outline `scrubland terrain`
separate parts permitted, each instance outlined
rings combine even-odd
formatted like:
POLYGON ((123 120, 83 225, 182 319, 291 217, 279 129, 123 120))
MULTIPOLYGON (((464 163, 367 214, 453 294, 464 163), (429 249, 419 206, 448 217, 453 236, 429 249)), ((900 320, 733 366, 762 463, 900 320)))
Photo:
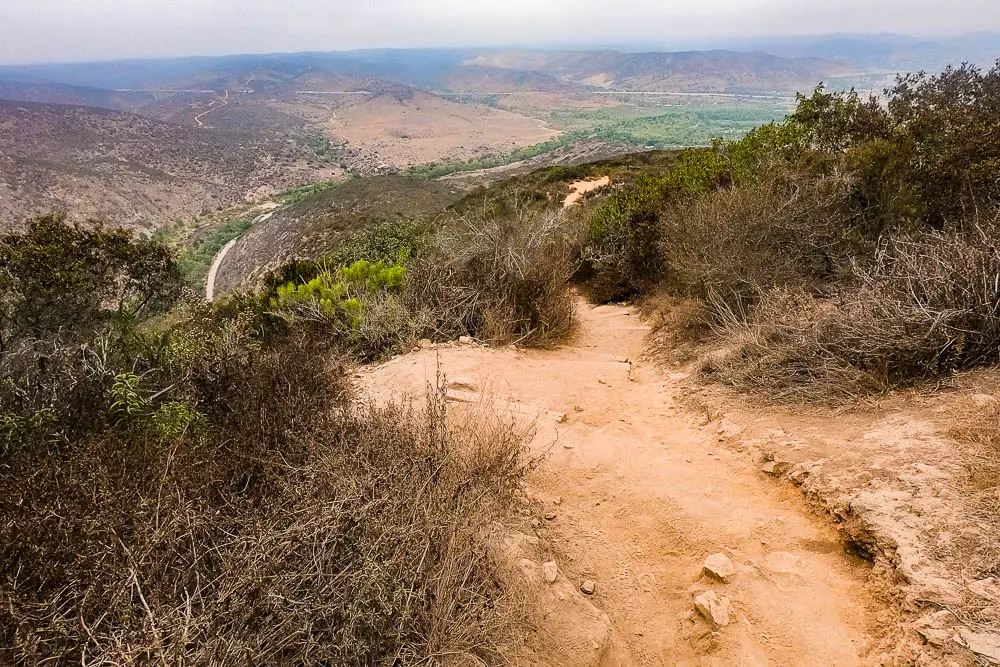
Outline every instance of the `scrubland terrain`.
POLYGON ((20 221, 34 213, 63 209, 77 219, 96 217, 150 231, 232 205, 258 201, 284 190, 318 181, 405 171, 424 178, 487 169, 531 159, 537 167, 560 160, 554 151, 597 139, 605 143, 601 156, 647 148, 668 148, 707 144, 717 136, 736 138, 758 124, 781 118, 790 108, 791 96, 844 69, 843 63, 774 58, 724 52, 670 56, 659 54, 562 53, 531 63, 521 54, 503 52, 415 51, 355 54, 302 54, 0 68, 0 99, 23 104, 3 104, 5 173, 0 183, 5 218, 20 221), (687 97, 691 91, 727 92, 741 87, 767 92, 768 100, 687 97), (650 89, 677 96, 607 94, 650 89), (604 77, 608 85, 582 81, 604 77), (498 61, 498 65, 477 64, 482 59, 498 61))
MULTIPOLYGON (((434 180, 419 171, 314 183, 163 227, 149 240, 124 230, 71 225, 60 216, 38 216, 0 242, 0 662, 643 665, 654 664, 976 665, 1000 663, 1000 602, 996 545, 1000 259, 997 254, 999 66, 903 77, 883 101, 820 89, 800 99, 787 119, 698 148, 601 155, 612 140, 551 147, 561 164, 536 163, 530 153, 513 166, 484 164, 479 175, 434 180), (213 304, 204 302, 204 279, 222 247, 230 248, 213 274, 213 304)), ((402 100, 383 92, 330 104, 332 114, 360 105, 444 99, 424 92, 402 100)), ((303 74, 259 75, 274 92, 303 74)), ((234 92, 202 121, 214 123, 244 94, 234 92)), ((229 129, 173 126, 204 140, 229 129)), ((646 122, 644 113, 617 111, 614 122, 646 122)))
POLYGON ((302 132, 270 136, 246 133, 206 132, 152 120, 146 117, 88 107, 0 101, 0 143, 5 148, 0 159, 0 212, 6 225, 18 225, 26 216, 52 211, 72 211, 74 219, 96 218, 150 232, 171 219, 196 216, 244 200, 257 198, 295 185, 336 177, 344 172, 335 163, 319 164, 311 161, 312 154, 302 132))
POLYGON ((406 91, 367 97, 338 108, 333 117, 323 125, 328 133, 380 156, 387 164, 399 168, 435 161, 461 161, 478 156, 506 153, 519 147, 543 143, 557 137, 558 131, 527 117, 479 105, 461 104, 419 91, 406 91))

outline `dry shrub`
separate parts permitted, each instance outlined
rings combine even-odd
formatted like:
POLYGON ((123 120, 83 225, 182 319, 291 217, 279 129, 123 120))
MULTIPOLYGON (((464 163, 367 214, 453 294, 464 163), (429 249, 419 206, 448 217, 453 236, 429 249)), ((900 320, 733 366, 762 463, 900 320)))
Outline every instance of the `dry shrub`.
POLYGON ((713 316, 706 303, 700 300, 675 298, 663 292, 642 300, 639 311, 648 319, 651 329, 647 339, 648 348, 652 356, 661 362, 678 363, 685 363, 697 357, 700 351, 700 345, 711 336, 713 330, 712 323, 713 316))
POLYGON ((450 429, 441 392, 432 394, 425 412, 402 406, 356 405, 347 401, 339 362, 306 336, 295 336, 284 346, 247 349, 206 362, 197 373, 198 407, 209 416, 176 435, 156 435, 141 424, 124 423, 81 440, 19 451, 0 472, 0 662, 227 664, 409 664, 444 655, 470 655, 491 663, 503 659, 495 643, 511 623, 510 601, 488 565, 482 530, 504 511, 520 478, 526 434, 505 423, 481 421, 450 429))
POLYGON ((750 313, 730 310, 723 301, 713 305, 715 319, 714 329, 718 339, 731 350, 725 356, 707 360, 700 369, 704 376, 728 385, 742 392, 755 394, 776 402, 792 402, 818 400, 845 402, 883 390, 884 386, 875 376, 853 366, 823 345, 821 338, 834 304, 821 302, 800 291, 772 290, 750 313))
MULTIPOLYGON (((998 363, 1000 355, 1000 253, 995 225, 971 226, 972 231, 934 232, 903 236, 882 242, 869 266, 855 269, 859 285, 836 302, 817 300, 806 295, 775 291, 748 314, 732 312, 722 327, 724 339, 736 342, 737 353, 709 367, 705 370, 741 389, 763 390, 777 399, 832 397, 850 398, 924 381, 957 370, 998 363)), ((725 312, 725 303, 716 308, 725 312)))
POLYGON ((861 286, 844 305, 843 314, 828 333, 830 345, 850 363, 882 376, 891 384, 901 384, 975 366, 993 364, 1000 360, 1000 241, 995 221, 984 226, 970 225, 971 232, 936 232, 900 237, 886 241, 878 249, 871 267, 857 271, 861 286))
POLYGON ((445 337, 466 334, 497 344, 515 343, 531 346, 546 346, 559 342, 571 332, 575 319, 575 306, 569 283, 574 271, 572 244, 567 235, 563 213, 539 213, 526 206, 515 205, 509 214, 463 218, 456 231, 442 237, 437 252, 410 270, 405 295, 414 310, 431 313, 436 321, 436 333, 445 337))
MULTIPOLYGON (((995 395, 989 401, 965 406, 953 415, 954 421, 947 434, 962 446, 963 462, 968 475, 966 492, 963 496, 966 508, 972 513, 977 525, 991 535, 996 535, 1000 528, 997 518, 1000 514, 1000 403, 995 395)), ((971 546, 976 552, 969 556, 974 578, 1000 574, 1000 550, 993 539, 974 540, 971 546)), ((997 609, 990 610, 996 617, 997 609)))
POLYGON ((850 221, 845 205, 848 182, 838 178, 815 180, 794 177, 774 167, 757 183, 720 189, 712 194, 668 209, 660 216, 663 229, 661 246, 668 268, 668 282, 675 293, 720 303, 731 309, 748 308, 771 288, 812 285, 836 278, 847 264, 844 239, 850 221))

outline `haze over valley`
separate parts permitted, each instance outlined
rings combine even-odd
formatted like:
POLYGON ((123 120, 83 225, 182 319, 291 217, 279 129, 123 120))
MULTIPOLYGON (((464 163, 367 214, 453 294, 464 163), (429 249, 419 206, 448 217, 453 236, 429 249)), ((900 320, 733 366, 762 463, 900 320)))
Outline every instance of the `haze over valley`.
POLYGON ((587 141, 579 157, 609 156, 634 150, 707 145, 714 137, 736 138, 757 125, 782 118, 794 105, 794 96, 824 82, 834 90, 853 86, 878 91, 908 62, 924 62, 940 68, 954 59, 954 42, 922 42, 889 36, 761 42, 787 55, 725 50, 654 52, 453 49, 395 50, 236 56, 0 67, 0 95, 5 149, 0 164, 0 213, 6 225, 43 210, 64 210, 77 219, 95 217, 149 231, 241 202, 261 201, 274 193, 315 182, 391 172, 435 176, 493 168, 530 158, 536 167, 547 153, 560 162, 575 161, 572 146, 587 141))
POLYGON ((617 0, 34 0, 0 2, 0 665, 330 665, 442 667, 827 667, 1000 667, 1000 16, 993 0, 617 0))

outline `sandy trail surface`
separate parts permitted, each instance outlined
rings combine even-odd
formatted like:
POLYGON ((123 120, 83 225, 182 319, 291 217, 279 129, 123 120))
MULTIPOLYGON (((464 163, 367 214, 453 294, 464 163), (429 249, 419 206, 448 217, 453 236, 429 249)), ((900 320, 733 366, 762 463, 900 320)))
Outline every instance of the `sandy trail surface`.
MULTIPOLYGON (((416 351, 363 373, 363 390, 379 396, 419 396, 440 367, 453 384, 490 396, 495 407, 533 406, 538 416, 532 454, 545 456, 528 481, 530 494, 550 509, 535 531, 554 548, 561 571, 576 585, 589 578, 598 584, 592 602, 609 615, 614 627, 616 651, 612 665, 863 665, 881 612, 864 584, 868 566, 845 551, 833 527, 809 511, 798 491, 768 479, 750 455, 720 444, 718 435, 680 405, 683 378, 640 361, 647 328, 630 307, 579 305, 580 331, 569 344, 554 350, 489 349, 473 345, 452 345, 416 351), (736 610, 731 625, 716 629, 693 612, 693 597, 711 589, 729 598, 736 610), (701 574, 707 556, 722 552, 732 559, 737 572, 727 584, 701 574)), ((544 664, 565 664, 558 655, 544 664)))
POLYGON ((586 194, 610 185, 611 181, 610 177, 606 176, 597 179, 577 181, 571 185, 572 191, 563 202, 564 208, 570 208, 582 199, 586 194))

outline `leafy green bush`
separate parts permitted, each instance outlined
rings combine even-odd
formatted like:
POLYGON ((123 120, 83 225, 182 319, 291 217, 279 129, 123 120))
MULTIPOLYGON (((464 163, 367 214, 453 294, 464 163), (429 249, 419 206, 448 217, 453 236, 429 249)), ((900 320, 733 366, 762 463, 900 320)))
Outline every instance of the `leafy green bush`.
POLYGON ((664 187, 662 181, 643 178, 633 187, 613 193, 590 220, 587 240, 582 252, 583 266, 579 277, 584 280, 589 294, 595 300, 602 302, 628 298, 642 292, 664 277, 665 266, 659 248, 661 229, 659 225, 659 210, 662 205, 664 187))
POLYGON ((26 338, 57 338, 68 341, 86 340, 96 331, 108 325, 126 326, 170 307, 181 294, 180 276, 171 253, 154 242, 136 240, 124 229, 109 230, 96 226, 85 228, 68 224, 63 216, 49 215, 30 220, 26 233, 0 235, 0 360, 26 338))
POLYGON ((1000 198, 1000 185, 995 177, 1000 164, 1000 120, 996 111, 1000 106, 1000 64, 985 72, 970 64, 947 69, 939 75, 915 74, 901 77, 890 93, 887 106, 874 99, 863 101, 854 93, 826 93, 820 89, 810 98, 801 97, 798 111, 790 117, 790 122, 804 129, 812 145, 827 153, 846 153, 847 167, 859 178, 855 204, 865 214, 874 233, 904 229, 914 230, 924 226, 938 229, 973 212, 986 210, 1000 198))
POLYGON ((401 219, 379 223, 364 230, 323 258, 326 262, 337 265, 348 265, 359 261, 391 263, 405 265, 426 251, 428 242, 428 232, 424 225, 412 220, 401 219))
POLYGON ((366 355, 384 352, 378 349, 371 349, 359 335, 368 316, 368 304, 376 300, 392 300, 401 290, 405 282, 406 270, 403 266, 378 262, 373 264, 362 259, 350 265, 334 270, 324 269, 313 279, 304 283, 290 282, 277 288, 276 294, 271 300, 272 313, 294 320, 305 320, 324 324, 353 344, 360 347, 359 351, 366 355))

